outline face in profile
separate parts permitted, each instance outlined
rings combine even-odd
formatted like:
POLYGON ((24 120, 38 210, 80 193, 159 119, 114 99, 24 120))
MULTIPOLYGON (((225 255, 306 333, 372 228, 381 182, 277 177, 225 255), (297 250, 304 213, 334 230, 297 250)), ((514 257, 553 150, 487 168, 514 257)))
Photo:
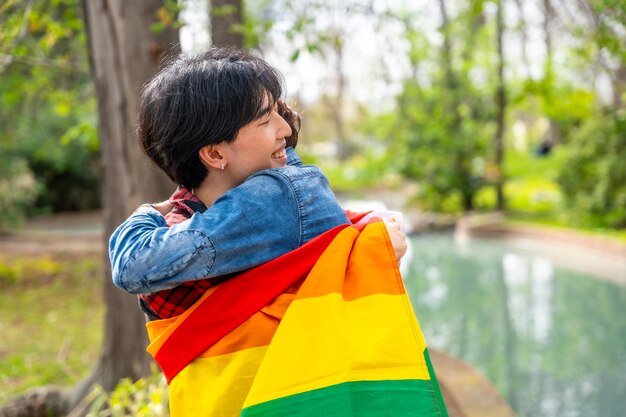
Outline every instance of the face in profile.
POLYGON ((228 163, 228 168, 237 182, 241 183, 249 176, 260 170, 283 167, 287 164, 286 147, 286 138, 292 136, 292 129, 278 112, 278 104, 270 105, 268 96, 264 104, 268 109, 261 116, 241 128, 238 132, 233 142, 223 144, 223 156, 228 163))

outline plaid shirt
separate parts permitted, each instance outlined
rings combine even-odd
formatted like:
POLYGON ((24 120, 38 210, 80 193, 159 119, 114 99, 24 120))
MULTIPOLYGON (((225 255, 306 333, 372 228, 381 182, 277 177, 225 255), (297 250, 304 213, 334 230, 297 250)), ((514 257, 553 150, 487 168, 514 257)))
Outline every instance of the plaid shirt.
MULTIPOLYGON (((149 294, 142 294, 138 295, 140 307, 150 320, 163 319, 173 317, 181 314, 198 300, 208 288, 215 284, 221 278, 213 278, 188 281, 183 283, 171 289, 164 290, 149 294)), ((204 212, 207 208, 192 192, 183 187, 179 187, 172 195, 169 200, 174 206, 174 209, 164 217, 168 226, 182 222, 188 219, 196 212, 204 212)))

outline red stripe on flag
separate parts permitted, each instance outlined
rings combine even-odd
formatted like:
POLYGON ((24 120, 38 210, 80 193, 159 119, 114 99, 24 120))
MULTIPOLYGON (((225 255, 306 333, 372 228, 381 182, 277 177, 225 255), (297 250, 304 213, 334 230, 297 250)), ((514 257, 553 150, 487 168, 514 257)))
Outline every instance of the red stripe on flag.
POLYGON ((348 210, 344 210, 345 213, 349 220, 354 224, 358 223, 361 220, 367 215, 372 212, 371 211, 361 212, 355 212, 348 210))
POLYGON ((301 247, 265 264, 245 272, 220 284, 218 288, 196 308, 194 312, 185 321, 180 324, 163 344, 154 357, 164 373, 168 383, 192 361, 215 343, 269 303, 300 279, 305 278, 320 256, 336 236, 349 225, 340 225, 308 242, 301 247))

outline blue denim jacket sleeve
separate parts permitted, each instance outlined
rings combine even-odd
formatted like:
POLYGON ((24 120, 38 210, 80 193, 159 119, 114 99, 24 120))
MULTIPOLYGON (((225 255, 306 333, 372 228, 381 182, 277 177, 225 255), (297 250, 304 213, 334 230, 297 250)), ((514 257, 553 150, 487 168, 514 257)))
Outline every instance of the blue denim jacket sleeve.
MULTIPOLYGON (((296 248, 302 244, 302 228, 298 200, 291 183, 280 170, 267 170, 254 175, 238 187, 229 191, 216 201, 214 205, 203 213, 195 213, 190 220, 168 228, 163 218, 156 210, 148 209, 133 215, 117 228, 110 239, 109 249, 114 284, 130 293, 149 293, 173 287, 184 281, 222 275, 247 269, 259 265, 296 248)), ((290 165, 301 165, 297 158, 290 165)))
POLYGON ((227 193, 205 212, 194 214, 190 220, 167 228, 159 214, 149 212, 133 215, 116 230, 110 240, 109 248, 114 284, 130 293, 149 293, 173 287, 184 281, 222 275, 247 269, 268 261, 298 247, 301 242, 301 229, 295 197, 285 198, 293 193, 287 183, 272 175, 259 175, 227 193))

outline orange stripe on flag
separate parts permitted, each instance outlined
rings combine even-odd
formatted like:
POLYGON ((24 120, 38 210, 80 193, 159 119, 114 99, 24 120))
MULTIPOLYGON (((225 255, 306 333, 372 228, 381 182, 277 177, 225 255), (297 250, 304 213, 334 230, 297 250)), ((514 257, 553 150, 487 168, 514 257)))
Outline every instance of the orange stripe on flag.
POLYGON ((184 320, 178 321, 168 337, 156 347, 148 349, 160 366, 168 382, 195 358, 237 327, 299 280, 304 279, 321 254, 341 231, 349 225, 341 225, 317 237, 301 247, 274 260, 241 274, 218 285, 214 291, 194 304, 193 314, 183 314, 184 320))
POLYGON ((316 279, 313 285, 305 283, 298 293, 297 298, 319 297, 332 293, 340 293, 348 301, 375 294, 400 295, 405 293, 404 286, 398 270, 394 251, 383 222, 376 222, 361 231, 354 228, 350 228, 339 234, 320 257, 319 261, 310 272, 321 278, 316 279), (381 235, 385 240, 385 246, 381 248, 381 235), (381 256, 381 251, 386 251, 389 256, 381 256), (357 236, 359 244, 354 246, 357 236))

